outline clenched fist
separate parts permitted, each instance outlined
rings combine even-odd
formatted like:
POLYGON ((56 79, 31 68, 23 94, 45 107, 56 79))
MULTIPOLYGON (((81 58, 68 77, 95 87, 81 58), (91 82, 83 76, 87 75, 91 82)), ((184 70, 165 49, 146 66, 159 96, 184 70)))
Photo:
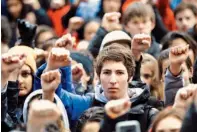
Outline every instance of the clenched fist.
POLYGON ((128 100, 122 99, 118 99, 120 100, 112 100, 108 102, 105 106, 105 110, 107 115, 112 119, 118 118, 119 117, 127 113, 131 106, 131 102, 128 100))
POLYGON ((2 55, 1 62, 1 73, 2 77, 1 84, 2 82, 1 87, 3 88, 8 80, 9 76, 13 73, 12 72, 17 70, 19 72, 20 69, 24 64, 26 60, 26 55, 24 54, 14 54, 6 53, 2 55))
POLYGON ((49 54, 47 66, 45 70, 46 71, 48 71, 56 69, 67 66, 71 64, 70 52, 67 50, 63 48, 52 48, 51 52, 49 54))
POLYGON ((72 77, 73 81, 77 83, 78 82, 80 81, 83 75, 83 66, 80 62, 80 64, 76 64, 72 66, 72 77))
POLYGON ((116 30, 121 30, 122 29, 121 25, 119 21, 119 19, 121 16, 122 15, 118 12, 113 12, 109 13, 106 13, 103 17, 101 25, 104 29, 108 31, 108 32, 116 30))
POLYGON ((136 60, 139 60, 141 55, 141 53, 145 52, 147 50, 151 47, 151 36, 146 34, 136 34, 133 38, 131 44, 131 49, 134 56, 136 60))
POLYGON ((54 99, 55 90, 57 89, 61 81, 61 75, 58 69, 56 70, 54 70, 46 72, 41 75, 41 84, 43 91, 43 98, 46 99, 53 101, 54 99))
POLYGON ((57 105, 47 100, 36 100, 31 103, 28 116, 27 131, 29 132, 33 132, 38 131, 40 132, 44 130, 47 124, 55 122, 59 119, 61 115, 61 111, 60 110, 57 106, 57 105))
POLYGON ((181 69, 181 65, 185 62, 189 55, 189 45, 185 46, 180 46, 172 47, 170 50, 169 55, 170 67, 170 71, 171 71, 173 75, 178 75, 180 73, 181 69))
POLYGON ((74 44, 74 40, 72 38, 70 34, 65 34, 67 35, 64 35, 55 42, 55 47, 62 48, 64 48, 68 50, 71 50, 74 44))

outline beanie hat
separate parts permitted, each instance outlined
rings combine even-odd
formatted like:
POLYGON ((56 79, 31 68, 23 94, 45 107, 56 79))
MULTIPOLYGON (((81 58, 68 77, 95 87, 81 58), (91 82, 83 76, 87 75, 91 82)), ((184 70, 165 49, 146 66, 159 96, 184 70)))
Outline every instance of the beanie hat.
POLYGON ((36 55, 34 51, 35 50, 27 46, 15 46, 9 50, 8 53, 25 53, 27 57, 26 58, 25 64, 27 65, 32 69, 33 73, 34 75, 35 73, 37 68, 36 67, 36 62, 35 58, 36 60, 36 55))
POLYGON ((88 76, 90 76, 90 78, 93 78, 94 76, 93 59, 91 59, 87 54, 87 56, 82 54, 82 53, 74 51, 72 53, 71 51, 70 57, 77 62, 82 64, 85 71, 88 76))
POLYGON ((102 42, 100 49, 100 51, 107 45, 111 43, 117 42, 118 43, 119 42, 123 42, 129 45, 130 47, 131 43, 131 38, 128 34, 123 31, 119 30, 115 30, 117 31, 113 31, 109 33, 106 35, 105 36, 102 42))

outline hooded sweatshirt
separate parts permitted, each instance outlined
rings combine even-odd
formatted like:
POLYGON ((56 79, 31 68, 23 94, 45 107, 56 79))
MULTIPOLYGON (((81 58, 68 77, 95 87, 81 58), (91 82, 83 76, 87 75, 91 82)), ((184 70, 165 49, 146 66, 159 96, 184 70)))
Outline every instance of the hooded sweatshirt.
MULTIPOLYGON (((24 123, 27 123, 27 119, 28 113, 27 109, 30 102, 31 100, 32 102, 32 98, 39 95, 42 95, 43 91, 40 89, 41 90, 37 90, 33 92, 26 98, 23 109, 23 117, 24 123)), ((62 114, 64 125, 66 128, 69 128, 69 123, 67 113, 64 107, 64 106, 61 101, 57 95, 55 95, 55 100, 54 102, 56 103, 62 114)))

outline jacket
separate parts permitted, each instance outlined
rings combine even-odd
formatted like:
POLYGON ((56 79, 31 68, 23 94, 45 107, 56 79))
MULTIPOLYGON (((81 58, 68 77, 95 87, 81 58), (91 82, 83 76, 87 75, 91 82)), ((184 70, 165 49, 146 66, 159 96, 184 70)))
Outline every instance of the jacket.
POLYGON ((197 105, 193 103, 192 103, 190 107, 186 113, 185 117, 182 124, 182 128, 181 128, 180 132, 197 132, 197 124, 196 126, 197 118, 197 105))
POLYGON ((164 98, 165 106, 170 106, 174 104, 174 100, 177 92, 180 88, 182 88, 184 84, 183 80, 183 76, 182 78, 181 74, 177 76, 176 77, 172 75, 172 74, 169 70, 168 68, 165 75, 165 95, 164 93, 165 97, 164 98))
POLYGON ((6 131, 4 132, 12 130, 16 125, 20 123, 20 121, 17 117, 17 112, 18 96, 19 91, 18 86, 18 82, 16 82, 8 81, 8 83, 5 89, 4 90, 6 91, 2 91, 1 94, 1 116, 2 130, 6 131))
POLYGON ((139 121, 141 129, 141 132, 146 132, 149 128, 155 116, 158 112, 158 110, 147 104, 148 100, 149 100, 150 94, 148 90, 149 89, 133 88, 132 88, 128 90, 130 90, 134 93, 133 94, 131 98, 132 105, 129 111, 124 115, 116 119, 111 119, 107 116, 105 114, 104 119, 104 120, 102 123, 100 130, 100 132, 104 132, 107 131, 111 132, 115 130, 115 124, 121 121, 131 120, 135 120, 139 121))

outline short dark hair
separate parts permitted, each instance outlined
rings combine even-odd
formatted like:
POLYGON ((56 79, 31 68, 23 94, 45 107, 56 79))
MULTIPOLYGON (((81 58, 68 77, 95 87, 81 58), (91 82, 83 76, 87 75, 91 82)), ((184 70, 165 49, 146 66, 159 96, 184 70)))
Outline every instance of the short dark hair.
POLYGON ((100 77, 101 69, 102 71, 103 63, 106 61, 108 61, 123 62, 123 63, 127 70, 128 75, 128 79, 129 79, 134 75, 135 69, 135 62, 131 52, 132 51, 119 44, 111 44, 111 45, 104 47, 104 48, 99 54, 97 57, 96 64, 96 72, 98 76, 99 77, 100 77))
POLYGON ((197 7, 196 7, 190 3, 181 2, 176 8, 175 7, 174 14, 175 18, 177 14, 182 11, 188 9, 192 11, 195 16, 197 16, 197 7))
POLYGON ((94 107, 90 108, 83 113, 79 119, 75 127, 75 131, 77 132, 81 132, 86 123, 91 122, 101 122, 104 117, 105 110, 104 112, 104 107, 94 107))
POLYGON ((133 2, 133 3, 129 5, 129 6, 126 10, 123 15, 123 24, 126 25, 127 25, 127 24, 132 18, 137 17, 141 17, 145 18, 146 17, 150 17, 152 22, 155 22, 155 14, 152 7, 150 5, 141 3, 142 2, 133 2))
POLYGON ((171 47, 173 39, 174 40, 180 38, 184 40, 185 42, 189 44, 189 49, 191 49, 193 51, 195 59, 197 55, 197 43, 188 33, 173 31, 175 32, 170 32, 162 38, 161 43, 162 45, 162 49, 160 50, 164 50, 169 48, 170 47, 171 47))

